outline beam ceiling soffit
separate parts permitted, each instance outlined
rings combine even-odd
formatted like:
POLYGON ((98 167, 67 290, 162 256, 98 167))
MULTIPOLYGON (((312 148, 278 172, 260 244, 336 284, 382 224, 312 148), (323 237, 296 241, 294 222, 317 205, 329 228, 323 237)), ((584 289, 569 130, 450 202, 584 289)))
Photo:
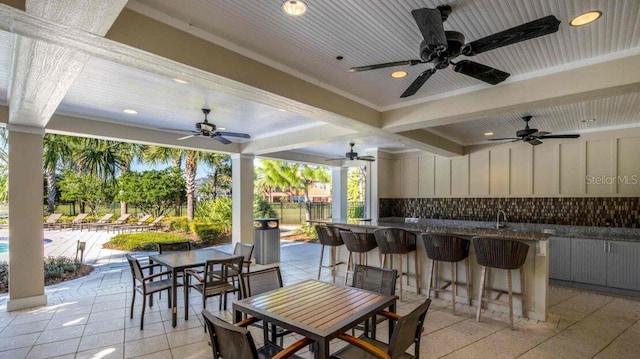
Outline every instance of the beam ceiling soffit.
MULTIPOLYGON (((250 87, 230 79, 123 44, 67 26, 54 23, 44 19, 36 17, 5 5, 0 4, 0 30, 7 31, 56 46, 72 49, 85 54, 164 76, 178 77, 190 82, 222 92, 279 108, 284 108, 321 121, 360 132, 365 135, 379 136, 399 141, 408 142, 405 137, 381 129, 373 125, 295 101, 285 97, 262 90, 250 87)), ((434 146, 409 140, 408 143, 415 144, 417 149, 430 151, 434 146)), ((371 110, 378 117, 379 113, 375 110, 371 110)))
MULTIPOLYGON (((71 48, 29 37, 17 36, 11 84, 8 92, 10 113, 9 122, 34 127, 45 127, 77 76, 82 71, 90 56, 71 48)), ((126 0, 99 2, 84 0, 42 1, 26 1, 26 10, 28 14, 84 31, 88 31, 98 36, 104 36, 126 4, 126 0)))

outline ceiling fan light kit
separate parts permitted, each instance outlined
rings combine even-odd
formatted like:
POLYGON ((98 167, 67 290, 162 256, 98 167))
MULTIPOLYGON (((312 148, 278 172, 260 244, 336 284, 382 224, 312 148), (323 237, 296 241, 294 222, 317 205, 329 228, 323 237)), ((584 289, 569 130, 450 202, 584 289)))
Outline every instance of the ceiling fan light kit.
POLYGON ((507 79, 511 74, 470 60, 463 60, 455 62, 453 60, 462 55, 469 57, 488 51, 557 32, 561 21, 551 15, 508 29, 468 43, 462 33, 455 31, 445 31, 443 25, 452 11, 451 5, 442 5, 435 9, 427 8, 412 10, 412 15, 423 37, 419 49, 420 59, 406 60, 350 68, 349 72, 359 72, 397 66, 414 66, 420 64, 431 64, 432 67, 422 72, 399 97, 403 98, 413 96, 437 70, 442 70, 453 64, 455 72, 469 76, 492 85, 496 85, 507 79))

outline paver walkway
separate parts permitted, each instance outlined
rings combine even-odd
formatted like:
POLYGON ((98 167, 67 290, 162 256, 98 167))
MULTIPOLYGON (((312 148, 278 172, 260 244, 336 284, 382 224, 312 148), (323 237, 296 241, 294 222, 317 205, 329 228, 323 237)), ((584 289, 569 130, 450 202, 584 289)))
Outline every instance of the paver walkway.
MULTIPOLYGON (((140 302, 136 303, 133 320, 128 318, 131 295, 131 276, 122 252, 102 249, 102 245, 113 233, 65 231, 47 231, 45 236, 55 241, 45 247, 45 253, 53 255, 75 255, 76 240, 87 241, 86 262, 96 266, 95 272, 86 277, 45 288, 50 302, 44 307, 10 313, 6 313, 6 295, 0 295, 0 358, 212 358, 202 326, 200 298, 192 298, 189 305, 194 316, 187 322, 179 315, 178 327, 174 328, 170 325, 171 316, 166 304, 166 294, 145 316, 145 330, 139 331, 140 302)), ((449 302, 441 299, 434 300, 426 319, 421 349, 421 358, 616 358, 640 358, 640 301, 626 299, 563 288, 552 287, 549 294, 550 315, 547 323, 520 318, 515 323, 517 330, 509 329, 507 316, 496 312, 485 312, 481 323, 475 322, 474 309, 459 303, 456 315, 452 313, 449 302)), ((316 277, 320 246, 316 244, 281 241, 281 266, 285 285, 316 277)), ((405 291, 403 300, 398 307, 399 313, 407 313, 426 297, 405 291)), ((208 300, 208 309, 217 309, 217 298, 208 300)), ((229 320, 232 314, 228 311, 214 313, 229 320)), ((262 332, 254 332, 254 338, 259 345, 262 340, 262 332)), ((285 346, 301 337, 293 335, 286 338, 285 346)), ((386 338, 385 325, 379 330, 379 338, 386 338)), ((305 348, 302 357, 313 357, 305 348)), ((224 245, 221 250, 231 251, 231 245, 224 245)), ((322 280, 330 280, 328 270, 322 280)), ((343 344, 336 342, 332 349, 343 344)))

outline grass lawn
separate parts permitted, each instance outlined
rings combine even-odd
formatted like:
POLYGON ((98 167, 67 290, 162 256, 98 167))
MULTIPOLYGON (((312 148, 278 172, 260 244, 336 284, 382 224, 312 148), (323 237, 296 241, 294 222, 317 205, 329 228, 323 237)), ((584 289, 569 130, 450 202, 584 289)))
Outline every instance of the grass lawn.
POLYGON ((129 233, 119 234, 115 236, 108 242, 102 246, 106 248, 127 251, 153 251, 157 250, 157 243, 170 243, 187 241, 191 241, 191 239, 185 236, 170 233, 154 232, 145 232, 143 233, 129 233))

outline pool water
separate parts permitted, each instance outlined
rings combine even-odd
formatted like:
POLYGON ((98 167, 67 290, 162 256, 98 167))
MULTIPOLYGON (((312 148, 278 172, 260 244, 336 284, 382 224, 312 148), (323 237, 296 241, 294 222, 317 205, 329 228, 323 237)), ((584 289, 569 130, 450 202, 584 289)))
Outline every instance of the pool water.
MULTIPOLYGON (((4 253, 8 252, 8 248, 9 244, 8 237, 0 237, 0 253, 4 253)), ((52 240, 44 237, 43 242, 45 245, 52 242, 52 240)))

